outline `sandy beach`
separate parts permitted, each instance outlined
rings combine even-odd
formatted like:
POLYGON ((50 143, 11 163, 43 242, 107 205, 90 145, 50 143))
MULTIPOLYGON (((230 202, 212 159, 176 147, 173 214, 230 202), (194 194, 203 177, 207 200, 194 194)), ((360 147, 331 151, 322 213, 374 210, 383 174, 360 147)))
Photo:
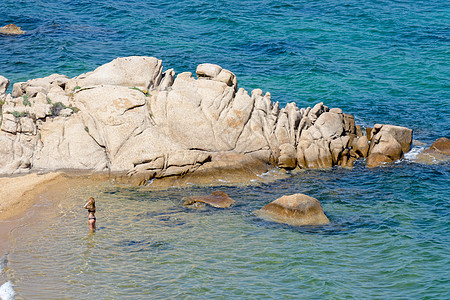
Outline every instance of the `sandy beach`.
POLYGON ((39 195, 45 192, 49 189, 54 189, 64 181, 68 180, 63 174, 58 172, 58 173, 39 174, 35 173, 20 176, 8 177, 0 177, 0 225, 0 257, 4 254, 8 247, 8 236, 10 231, 14 228, 21 225, 20 224, 23 220, 24 215, 27 210, 32 207, 35 202, 39 199, 39 195))
POLYGON ((36 195, 44 191, 48 185, 56 180, 61 179, 62 173, 35 174, 28 174, 23 176, 13 177, 4 177, 0 178, 0 186, 2 187, 0 191, 0 222, 9 219, 22 213, 33 204, 36 195))

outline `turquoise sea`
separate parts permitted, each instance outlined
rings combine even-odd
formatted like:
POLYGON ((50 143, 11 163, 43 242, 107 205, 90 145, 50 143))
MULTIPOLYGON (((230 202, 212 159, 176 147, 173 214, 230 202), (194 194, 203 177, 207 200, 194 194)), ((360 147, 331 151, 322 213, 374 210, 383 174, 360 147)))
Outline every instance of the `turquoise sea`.
MULTIPOLYGON (((119 187, 109 184, 70 191, 71 196, 61 201, 58 212, 47 216, 40 222, 25 225, 13 232, 14 242, 9 254, 2 261, 2 282, 9 282, 0 292, 12 286, 18 299, 278 299, 282 298, 305 299, 450 299, 450 164, 423 165, 413 162, 414 154, 429 146, 437 138, 450 136, 450 6, 443 0, 384 0, 222 1, 169 1, 1 0, 0 26, 13 22, 28 33, 21 36, 0 36, 0 74, 10 79, 12 83, 57 73, 75 76, 122 56, 141 55, 162 58, 165 69, 174 68, 176 72, 194 71, 197 65, 205 62, 218 64, 236 74, 239 86, 249 90, 260 88, 283 106, 293 100, 301 108, 323 101, 328 107, 338 107, 355 116, 358 124, 371 127, 376 123, 393 124, 414 129, 414 139, 425 143, 399 162, 386 167, 367 169, 364 161, 359 161, 353 170, 340 169, 301 172, 280 180, 243 186, 172 188, 166 191, 153 191, 146 188, 119 187), (283 195, 299 192, 318 198, 331 221, 330 226, 294 227, 258 220, 253 211, 283 195), (181 206, 184 195, 209 194, 218 188, 229 194, 238 203, 229 210, 206 209, 194 210, 181 206), (80 207, 91 194, 97 197, 99 231, 92 235, 87 233, 85 213, 80 207)), ((44 196, 36 206, 48 206, 44 196)))

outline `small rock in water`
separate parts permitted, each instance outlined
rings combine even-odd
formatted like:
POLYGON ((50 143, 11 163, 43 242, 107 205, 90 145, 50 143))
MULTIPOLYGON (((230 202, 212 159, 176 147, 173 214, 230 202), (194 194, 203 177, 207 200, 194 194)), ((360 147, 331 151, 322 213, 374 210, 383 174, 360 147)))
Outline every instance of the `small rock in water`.
POLYGON ((266 218, 279 223, 283 223, 296 226, 305 225, 321 225, 328 224, 330 221, 324 213, 320 203, 317 199, 303 194, 295 194, 293 195, 286 195, 266 205, 257 212, 261 217, 266 218))
POLYGON ((386 163, 392 162, 402 158, 404 154, 410 150, 412 141, 412 130, 405 127, 382 124, 376 124, 371 131, 370 147, 368 152, 367 165, 369 167, 376 167, 386 163))
POLYGON ((227 208, 231 206, 235 201, 228 196, 225 192, 221 191, 214 191, 210 195, 189 197, 185 200, 184 205, 193 205, 199 203, 205 203, 217 208, 227 208))
POLYGON ((426 149, 419 154, 416 159, 416 162, 426 164, 434 164, 439 163, 450 162, 450 140, 444 137, 443 138, 439 138, 429 147, 431 148, 426 149))
POLYGON ((9 24, 2 27, 0 27, 0 34, 15 35, 20 35, 25 33, 22 29, 14 24, 9 24))
POLYGON ((448 138, 444 137, 443 138, 439 138, 431 145, 430 149, 433 149, 445 155, 450 156, 450 141, 448 138))

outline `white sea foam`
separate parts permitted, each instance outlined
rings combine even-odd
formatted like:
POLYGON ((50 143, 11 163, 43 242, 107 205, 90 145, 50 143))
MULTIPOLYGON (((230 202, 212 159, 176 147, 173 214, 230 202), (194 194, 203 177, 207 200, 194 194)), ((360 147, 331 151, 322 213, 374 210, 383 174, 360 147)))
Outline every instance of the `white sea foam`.
POLYGON ((417 157, 425 148, 424 146, 414 146, 409 152, 404 155, 405 160, 411 161, 415 161, 415 160, 417 157))
POLYGON ((266 172, 261 174, 257 175, 258 177, 263 178, 269 176, 271 174, 270 170, 266 172))
POLYGON ((15 299, 15 291, 14 291, 12 283, 9 281, 0 286, 0 298, 3 300, 11 300, 15 299))
POLYGON ((217 179, 218 182, 221 182, 228 183, 229 181, 221 179, 217 179))

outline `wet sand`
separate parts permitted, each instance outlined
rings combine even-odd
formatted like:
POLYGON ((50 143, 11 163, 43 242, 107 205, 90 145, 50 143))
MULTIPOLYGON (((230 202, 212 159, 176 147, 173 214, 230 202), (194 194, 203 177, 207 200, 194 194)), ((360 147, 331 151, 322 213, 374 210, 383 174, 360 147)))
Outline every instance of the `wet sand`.
POLYGON ((10 235, 11 231, 22 226, 24 222, 30 222, 37 214, 30 212, 34 204, 38 201, 43 193, 50 194, 55 197, 60 197, 70 180, 65 174, 59 173, 37 174, 37 173, 11 177, 0 177, 0 258, 6 253, 10 244, 10 235))
POLYGON ((34 199, 36 195, 45 190, 47 186, 56 180, 61 179, 62 175, 61 173, 55 173, 41 174, 34 173, 36 174, 28 174, 23 176, 11 177, 0 177, 0 184, 1 188, 0 193, 0 221, 7 220, 22 213, 34 203, 34 199))

